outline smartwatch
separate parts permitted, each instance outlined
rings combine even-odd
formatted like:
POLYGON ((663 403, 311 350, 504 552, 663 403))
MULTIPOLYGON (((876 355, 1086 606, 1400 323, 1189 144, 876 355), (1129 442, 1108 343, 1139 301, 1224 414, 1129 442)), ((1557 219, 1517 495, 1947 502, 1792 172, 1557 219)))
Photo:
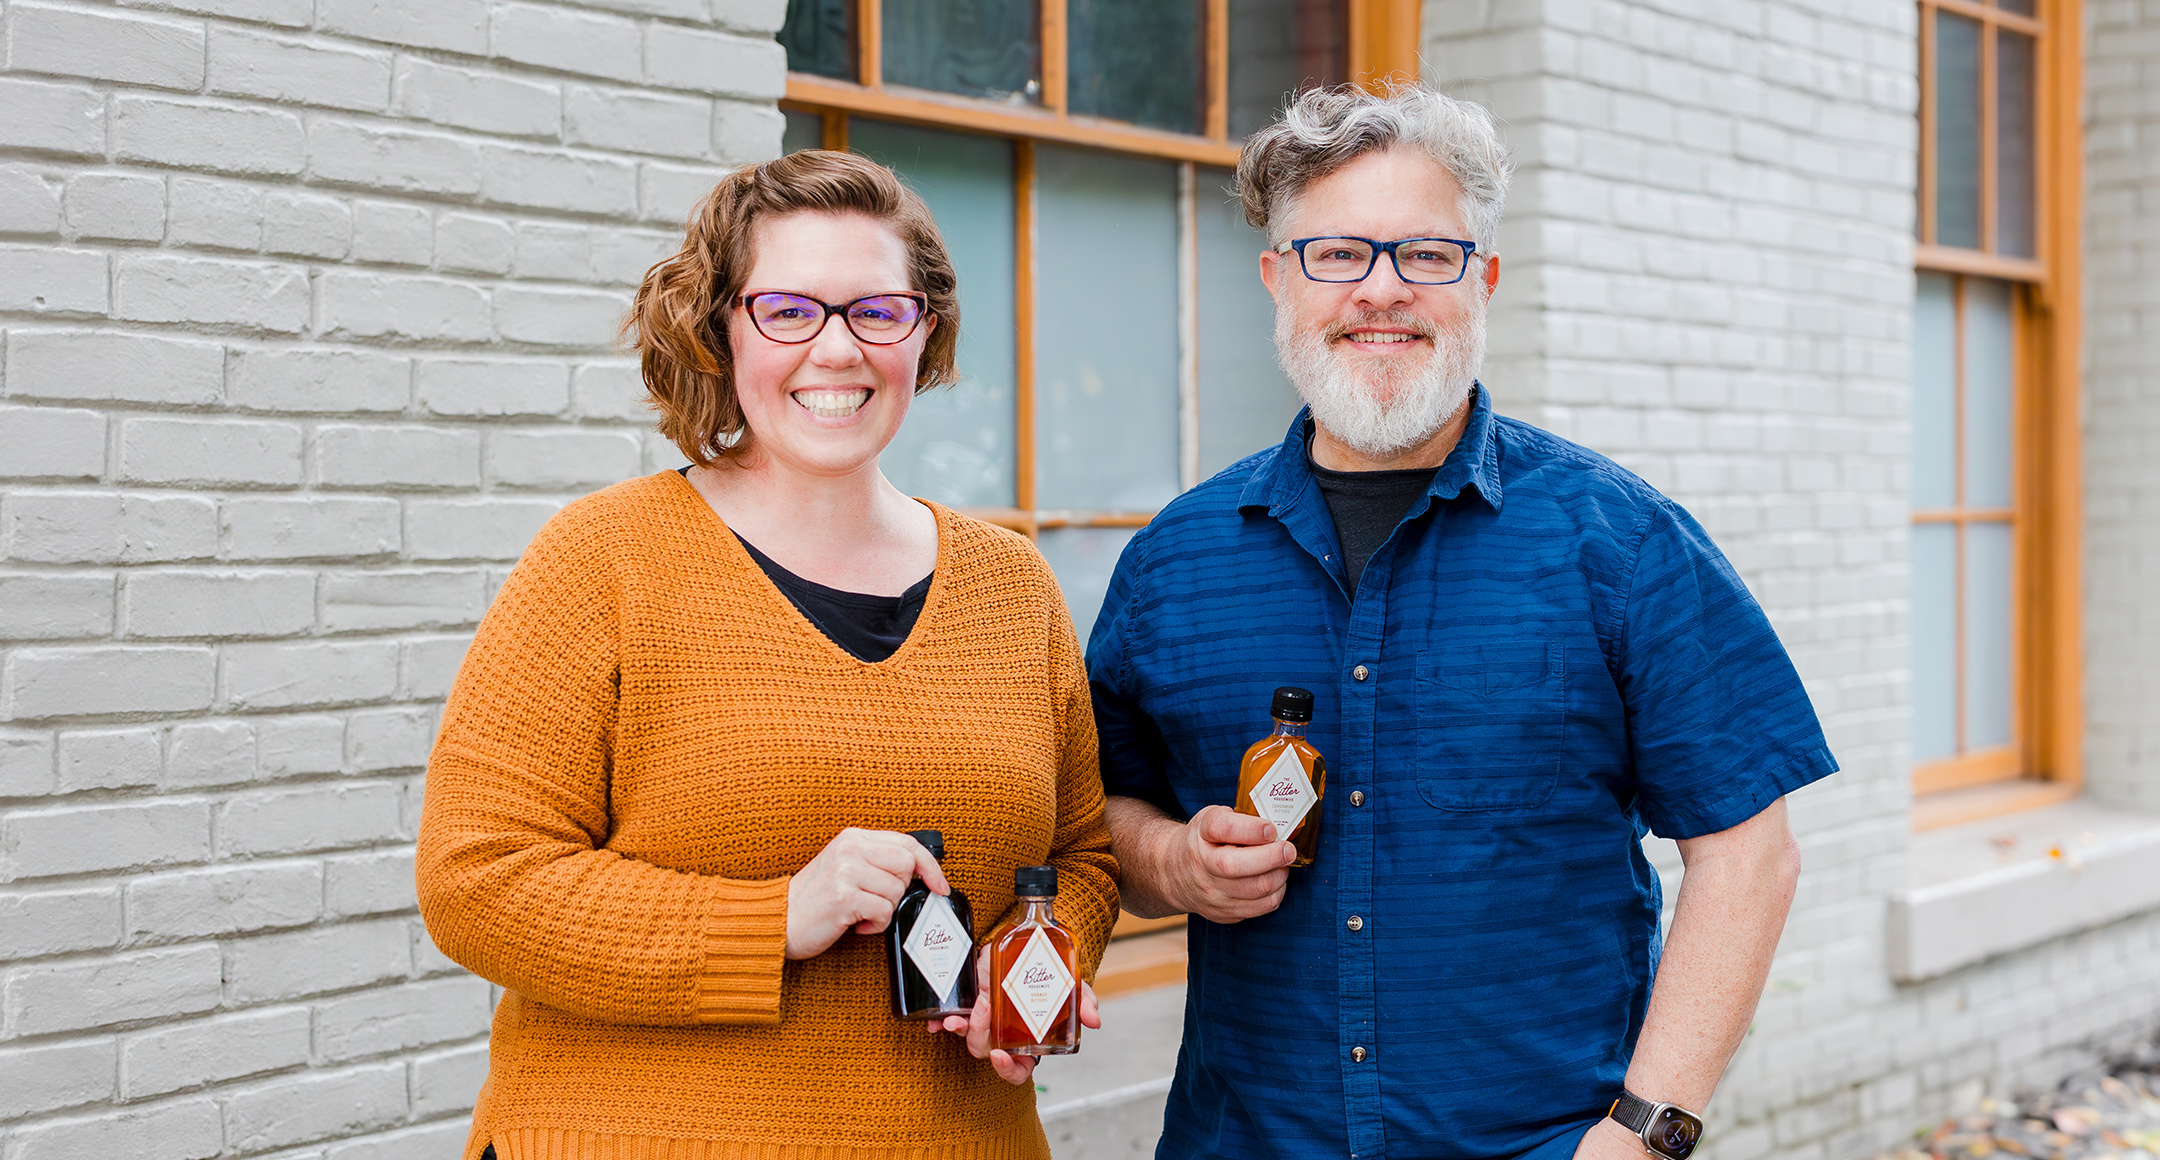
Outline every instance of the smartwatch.
POLYGON ((1645 1101, 1624 1090, 1609 1111, 1609 1116, 1638 1136, 1653 1155, 1671 1160, 1687 1160, 1701 1138, 1702 1122, 1698 1116, 1675 1105, 1645 1101))

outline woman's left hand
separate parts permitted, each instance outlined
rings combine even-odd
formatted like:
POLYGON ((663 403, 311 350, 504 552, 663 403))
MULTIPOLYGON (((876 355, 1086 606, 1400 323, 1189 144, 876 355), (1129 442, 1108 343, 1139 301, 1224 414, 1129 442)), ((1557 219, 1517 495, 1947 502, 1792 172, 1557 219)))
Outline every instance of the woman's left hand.
MULTIPOLYGON (((927 1025, 932 1033, 949 1032, 963 1036, 970 1054, 977 1058, 989 1060, 994 1071, 1002 1079, 1016 1085, 1029 1082, 1040 1057, 1014 1055, 1005 1051, 990 1049, 990 1008, 992 989, 989 980, 988 953, 977 955, 978 996, 973 1010, 966 1016, 950 1016, 927 1025)), ((1101 1021, 1096 997, 1091 985, 1084 981, 1079 984, 1079 1018, 1083 1028, 1100 1029, 1101 1021)))

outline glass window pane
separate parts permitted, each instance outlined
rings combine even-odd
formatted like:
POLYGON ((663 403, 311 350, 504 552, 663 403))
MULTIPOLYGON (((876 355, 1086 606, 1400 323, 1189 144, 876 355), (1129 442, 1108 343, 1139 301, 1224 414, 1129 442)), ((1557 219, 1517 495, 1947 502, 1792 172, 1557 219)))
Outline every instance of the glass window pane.
POLYGON ((1913 756, 1917 762, 1953 756, 1957 753, 1956 720, 1956 540, 1954 524, 1925 524, 1914 527, 1912 541, 1913 756))
POLYGON ((821 148, 823 139, 823 118, 817 114, 783 111, 784 123, 782 149, 783 155, 801 150, 821 148))
POLYGON ((880 459, 885 475, 903 492, 953 506, 1011 506, 1015 501, 1015 197, 1012 147, 1006 140, 856 119, 850 122, 850 148, 894 168, 926 201, 937 220, 958 279, 962 324, 958 363, 962 381, 917 395, 901 432, 880 459))
POLYGON ((1262 235, 1247 225, 1238 201, 1227 192, 1233 176, 1230 170, 1202 167, 1197 170, 1198 287, 1200 423, 1200 472, 1203 479, 1249 454, 1280 442, 1300 403, 1295 391, 1275 361, 1272 337, 1273 305, 1258 272, 1258 255, 1266 246, 1262 235))
POLYGON ((854 0, 789 0, 778 40, 786 50, 788 70, 853 81, 857 78, 857 71, 853 23, 854 0))
POLYGON ((2012 532, 2009 524, 1976 522, 1967 527, 1965 585, 1966 749, 1983 749, 2009 744, 2012 738, 2013 593, 2012 532))
POLYGON ((1919 274, 1914 319, 1913 354, 1914 389, 1912 423, 1913 442, 1912 485, 1914 507, 1922 509, 1947 508, 1956 504, 1956 334, 1952 277, 1926 272, 1919 274))
POLYGON ((2035 207, 2034 41, 2028 36, 1999 30, 1997 62, 1997 251, 2026 258, 2034 255, 2035 207))
POLYGON ((1118 559, 1135 530, 1123 528, 1059 528, 1040 531, 1037 546, 1056 573, 1081 642, 1085 644, 1098 615, 1118 559))
POLYGON ((1068 101, 1070 112, 1131 122, 1177 132, 1198 133, 1204 103, 1201 33, 1205 0, 1068 0, 1068 101))
POLYGON ((2006 11, 2022 15, 2032 16, 2035 11, 2033 0, 1997 0, 1997 6, 2006 11))
POLYGON ((1233 138, 1245 137, 1271 123, 1287 95, 1307 87, 1331 85, 1347 78, 1347 0, 1229 0, 1228 130, 1233 138))
POLYGON ((883 82, 1017 103, 1031 103, 1039 97, 1039 19, 1035 0, 882 0, 881 67, 883 82))
POLYGON ((1965 284, 1964 432, 1965 444, 1965 506, 1980 508, 2005 508, 2012 504, 2013 382, 2013 289, 2009 283, 1990 279, 1969 278, 1965 284))
POLYGON ((1176 495, 1178 488, 1178 227, 1176 167, 1170 163, 1046 145, 1037 147, 1036 221, 1037 227, 1035 414, 1038 506, 1045 509, 1154 510, 1176 495))
POLYGON ((1980 161, 1980 24, 1975 20, 1938 10, 1936 21, 1935 155, 1936 159, 1936 243, 1973 249, 1979 247, 1980 161))

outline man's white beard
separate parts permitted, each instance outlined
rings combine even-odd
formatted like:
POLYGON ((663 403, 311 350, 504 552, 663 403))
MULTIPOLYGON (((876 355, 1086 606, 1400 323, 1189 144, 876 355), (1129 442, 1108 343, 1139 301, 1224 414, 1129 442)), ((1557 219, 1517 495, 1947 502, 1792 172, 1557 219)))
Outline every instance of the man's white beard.
POLYGON ((1429 321, 1402 311, 1369 312, 1312 330, 1293 331, 1288 311, 1277 309, 1275 332, 1278 362, 1309 407, 1316 423, 1335 439, 1367 459, 1385 459, 1421 444, 1453 418, 1465 403, 1482 365, 1485 349, 1486 302, 1474 293, 1470 308, 1456 329, 1440 332, 1429 321), (1396 369, 1358 356, 1351 343, 1334 341, 1352 329, 1372 326, 1406 327, 1433 343, 1432 355, 1415 365, 1396 369))

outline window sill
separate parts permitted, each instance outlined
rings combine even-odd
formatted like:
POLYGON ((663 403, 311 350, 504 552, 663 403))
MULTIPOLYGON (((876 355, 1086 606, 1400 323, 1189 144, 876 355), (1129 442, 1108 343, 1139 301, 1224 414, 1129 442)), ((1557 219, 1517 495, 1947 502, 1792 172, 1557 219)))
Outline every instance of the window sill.
POLYGON ((1935 978, 1971 964, 2160 907, 2160 815, 2116 809, 2077 799, 2001 817, 1985 817, 1915 833, 1911 850, 1913 886, 1891 897, 1888 914, 1889 954, 1893 977, 1908 983, 1935 978))

